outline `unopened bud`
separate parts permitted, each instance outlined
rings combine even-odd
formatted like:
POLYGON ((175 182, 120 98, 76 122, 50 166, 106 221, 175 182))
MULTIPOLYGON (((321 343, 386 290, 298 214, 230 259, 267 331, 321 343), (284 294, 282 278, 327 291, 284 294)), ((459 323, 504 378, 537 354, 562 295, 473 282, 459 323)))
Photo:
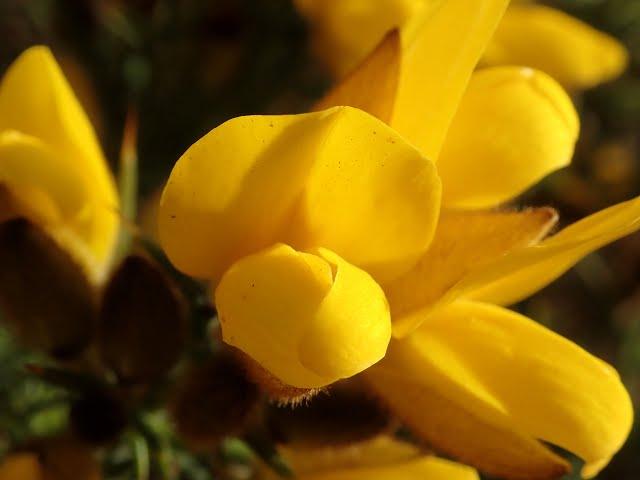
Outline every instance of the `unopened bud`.
POLYGON ((104 294, 99 320, 98 337, 99 347, 104 363, 114 371, 124 383, 137 383, 154 380, 165 374, 175 364, 183 350, 186 339, 186 314, 182 297, 166 275, 149 260, 144 257, 132 255, 126 258, 112 277, 104 294))
POLYGON ((42 350, 60 359, 71 359, 85 348, 92 336, 96 311, 94 292, 82 268, 52 239, 41 229, 25 219, 13 219, 0 224, 0 308, 2 312, 2 319, 19 339, 27 346, 42 350))
POLYGON ((385 408, 355 381, 345 381, 334 385, 328 390, 314 397, 307 402, 297 406, 270 406, 266 413, 266 421, 273 435, 279 443, 293 444, 312 447, 337 446, 357 443, 372 438, 388 429, 390 425, 390 418, 385 408))
POLYGON ((199 450, 205 450, 216 447, 224 436, 239 433, 245 426, 259 398, 259 392, 256 386, 246 378, 245 371, 232 355, 227 352, 222 352, 207 360, 202 364, 192 366, 184 375, 176 387, 170 401, 169 409, 177 431, 181 438, 192 448, 199 450))

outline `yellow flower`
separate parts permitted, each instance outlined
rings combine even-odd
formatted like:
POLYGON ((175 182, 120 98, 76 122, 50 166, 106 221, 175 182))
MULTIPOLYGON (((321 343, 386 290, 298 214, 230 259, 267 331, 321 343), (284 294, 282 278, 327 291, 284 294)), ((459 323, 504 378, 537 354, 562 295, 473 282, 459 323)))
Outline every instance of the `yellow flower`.
POLYGON ((83 266, 93 281, 97 282, 103 279, 110 261, 119 225, 117 214, 118 202, 115 186, 92 127, 50 51, 46 47, 38 46, 27 50, 8 68, 0 86, 0 217, 3 221, 17 217, 25 217, 48 233, 83 266))
POLYGON ((363 371, 366 382, 417 435, 434 447, 494 475, 509 478, 555 478, 568 471, 568 464, 540 442, 546 440, 585 459, 584 476, 594 476, 621 446, 629 432, 633 415, 630 399, 615 370, 578 347, 524 317, 499 307, 522 299, 554 280, 588 253, 640 227, 640 198, 609 208, 544 240, 558 218, 549 208, 509 211, 488 210, 514 197, 548 173, 569 163, 579 129, 577 114, 564 90, 548 76, 532 69, 501 67, 473 72, 509 1, 505 0, 448 0, 413 28, 402 43, 394 32, 353 72, 320 102, 316 113, 287 116, 253 116, 234 119, 211 131, 185 153, 174 168, 161 200, 159 220, 160 239, 172 262, 187 274, 212 279, 225 342, 238 347, 282 383, 296 388, 316 388, 363 371), (389 342, 390 322, 395 338, 389 342))
MULTIPOLYGON (((542 5, 514 3, 507 11, 484 55, 483 65, 521 65, 536 68, 549 74, 569 89, 585 89, 615 78, 623 72, 628 62, 628 55, 625 49, 617 40, 562 12, 542 5)), ((342 0, 338 2, 331 0, 296 0, 297 7, 309 21, 317 51, 337 76, 341 77, 357 65, 378 43, 389 30, 398 27, 406 27, 418 17, 428 16, 439 7, 443 0, 342 0)))
MULTIPOLYGON (((379 436, 365 442, 343 447, 308 448, 297 446, 281 447, 281 454, 296 473, 296 478, 303 480, 382 480, 391 479, 468 480, 479 480, 478 475, 473 469, 423 453, 415 447, 386 436, 379 436)), ((266 471, 258 477, 270 480, 276 477, 266 471)))

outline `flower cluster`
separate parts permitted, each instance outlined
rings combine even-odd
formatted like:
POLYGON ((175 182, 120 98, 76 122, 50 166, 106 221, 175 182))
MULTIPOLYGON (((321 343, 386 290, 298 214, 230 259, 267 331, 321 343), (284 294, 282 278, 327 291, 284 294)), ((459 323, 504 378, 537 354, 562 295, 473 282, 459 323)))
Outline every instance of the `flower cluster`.
MULTIPOLYGON (((25 344, 48 353, 58 364, 35 372, 73 392, 69 437, 11 454, 0 467, 0 478, 48 479, 54 460, 40 452, 61 449, 86 470, 79 479, 100 478, 86 445, 104 446, 136 425, 137 412, 150 407, 168 412, 177 435, 194 451, 211 451, 232 435, 244 438, 265 459, 274 443, 285 443, 279 454, 300 478, 319 480, 394 478, 473 479, 481 472, 504 479, 556 479, 570 471, 570 463, 546 444, 559 447, 583 459, 582 476, 590 479, 605 467, 626 440, 633 422, 632 402, 616 371, 575 344, 507 307, 545 287, 594 250, 640 229, 640 197, 615 205, 556 232, 558 214, 551 207, 517 208, 508 203, 551 172, 570 165, 581 125, 567 90, 585 89, 620 74, 626 63, 626 51, 613 40, 549 7, 498 0, 297 0, 298 7, 310 21, 317 48, 340 79, 306 114, 238 116, 216 127, 191 146, 176 163, 163 190, 158 209, 158 242, 172 265, 185 276, 159 266, 149 253, 117 252, 118 238, 127 231, 113 180, 90 124, 48 49, 35 46, 21 55, 6 73, 0 89, 0 300, 4 321, 25 344), (194 334, 187 333, 185 301, 191 312, 194 334), (31 288, 43 293, 36 300, 23 294, 31 288), (439 452, 461 463, 436 457, 439 452), (192 295, 204 285, 206 295, 192 295)), ((256 474, 268 478, 275 473, 257 467, 256 474)))

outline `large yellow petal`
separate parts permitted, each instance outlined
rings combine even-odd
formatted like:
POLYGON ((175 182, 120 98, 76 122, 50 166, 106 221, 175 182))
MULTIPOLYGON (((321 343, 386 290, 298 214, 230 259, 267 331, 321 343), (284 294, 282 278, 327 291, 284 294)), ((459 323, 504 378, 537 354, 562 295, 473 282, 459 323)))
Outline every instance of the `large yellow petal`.
POLYGON ((366 57, 389 31, 403 26, 407 21, 422 12, 434 0, 339 0, 295 0, 296 7, 309 21, 316 50, 338 78, 347 73, 366 57))
MULTIPOLYGON (((483 456, 477 451, 493 447, 489 436, 473 451, 462 451, 447 435, 428 423, 432 415, 430 391, 436 392, 467 414, 466 427, 475 419, 495 428, 510 428, 513 434, 549 442, 572 452, 586 460, 583 476, 592 477, 603 467, 623 444, 632 425, 633 413, 630 399, 615 370, 569 341, 520 315, 493 305, 470 302, 457 302, 430 315, 420 329, 407 339, 393 344, 386 359, 366 374, 374 386, 412 427, 437 445, 441 441, 449 452, 486 469, 479 461, 490 460, 486 451, 483 456)), ((495 473, 511 478, 526 478, 527 467, 517 475, 498 471, 499 465, 489 465, 495 473)), ((518 457, 505 454, 511 462, 518 457)))
POLYGON ((393 30, 385 36, 376 49, 359 64, 357 68, 339 82, 321 99, 313 106, 313 110, 322 110, 335 106, 346 105, 361 109, 387 123, 391 121, 396 96, 400 73, 401 53, 401 42, 399 30, 393 30))
POLYGON ((548 174, 570 163, 579 132, 579 120, 570 98, 552 78, 541 72, 527 68, 513 67, 499 67, 481 70, 473 75, 454 118, 438 161, 438 170, 443 182, 443 203, 447 206, 461 208, 488 208, 510 200, 548 174))
POLYGON ((546 208, 500 212, 486 211, 443 211, 431 246, 410 271, 392 282, 383 286, 391 307, 395 336, 404 336, 416 327, 423 319, 424 315, 411 315, 411 313, 434 305, 459 281, 475 269, 495 259, 516 248, 520 248, 534 244, 541 240, 556 223, 558 214, 552 209, 546 208))
POLYGON ((221 324, 224 341, 240 349, 286 385, 303 388, 315 388, 324 386, 362 371, 384 356, 391 333, 390 313, 383 291, 367 273, 349 264, 327 249, 319 249, 312 253, 298 252, 286 245, 280 244, 259 253, 245 257, 234 264, 225 274, 215 292, 215 301, 221 324))
POLYGON ((44 480, 44 475, 36 454, 28 453, 14 453, 6 456, 0 464, 0 480, 13 480, 17 479, 26 480, 44 480))
POLYGON ((391 125, 416 146, 430 159, 437 159, 450 124, 473 71, 501 18, 510 0, 446 0, 433 3, 429 14, 416 15, 403 31, 403 41, 404 45, 400 80, 394 113, 391 125))
POLYGON ((473 271, 449 292, 452 298, 462 295, 475 299, 505 305, 514 303, 534 293, 550 283, 564 273, 588 254, 616 240, 640 229, 640 197, 615 205, 583 219, 569 226, 536 246, 515 250, 500 258, 473 271))
POLYGON ((24 52, 10 67, 4 76, 0 88, 0 131, 17 131, 25 135, 36 138, 52 149, 60 160, 60 168, 68 169, 70 175, 80 179, 78 188, 85 188, 86 195, 77 209, 84 208, 84 218, 75 226, 77 233, 87 244, 88 249, 98 262, 97 269, 103 274, 116 241, 118 224, 117 209, 118 201, 113 180, 101 151, 94 132, 85 114, 50 51, 45 47, 32 47, 24 52))
POLYGON ((425 454, 416 447, 387 436, 380 436, 368 441, 347 447, 303 448, 293 446, 281 448, 280 453, 301 480, 336 480, 417 479, 440 480, 478 480, 478 474, 471 468, 425 454))
POLYGON ((549 74, 569 89, 586 89, 616 77, 627 67, 628 55, 624 47, 617 40, 562 12, 542 5, 513 5, 508 10, 484 56, 483 62, 489 65, 500 65, 515 64, 537 68, 549 74))
POLYGON ((191 275, 216 279, 236 260, 281 240, 303 249, 319 246, 330 248, 352 263, 383 278, 391 277, 411 267, 430 242, 436 225, 440 201, 440 182, 434 166, 390 128, 365 112, 348 107, 339 107, 324 111, 302 115, 247 117, 236 118, 213 130, 190 148, 175 166, 161 199, 159 225, 161 241, 170 258, 178 268, 191 275))
POLYGON ((339 117, 333 122, 330 134, 323 139, 323 144, 307 181, 296 218, 291 226, 292 232, 291 243, 302 248, 321 246, 331 249, 350 262, 372 274, 380 282, 389 281, 411 268, 428 247, 434 234, 440 209, 441 184, 434 164, 405 142, 399 134, 377 119, 360 111, 348 108, 327 111, 336 113, 339 117))

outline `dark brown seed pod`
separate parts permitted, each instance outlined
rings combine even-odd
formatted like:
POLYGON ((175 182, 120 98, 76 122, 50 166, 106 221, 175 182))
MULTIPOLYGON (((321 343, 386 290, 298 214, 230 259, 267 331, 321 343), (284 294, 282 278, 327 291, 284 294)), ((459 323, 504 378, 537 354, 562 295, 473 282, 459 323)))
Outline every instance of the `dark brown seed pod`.
POLYGON ((96 309, 94 290, 82 269, 71 256, 41 229, 25 219, 13 219, 0 224, 0 306, 3 320, 22 343, 32 348, 42 350, 57 358, 66 360, 77 356, 88 344, 94 332, 96 309))
POLYGON ((130 255, 124 260, 112 277, 104 293, 98 326, 98 347, 104 363, 115 372, 121 382, 128 384, 136 384, 155 380, 166 374, 179 358, 184 348, 187 332, 187 324, 185 304, 181 294, 168 277, 149 259, 136 255, 130 255))
POLYGON ((169 410, 178 434, 188 446, 196 450, 207 450, 216 447, 224 436, 240 433, 246 425, 259 400, 259 389, 247 379, 244 369, 237 361, 234 356, 225 351, 215 355, 201 364, 193 366, 187 370, 173 391, 169 403, 169 410))
POLYGON ((314 397, 307 402, 295 407, 270 405, 266 411, 266 422, 274 438, 280 443, 291 443, 302 446, 316 447, 350 445, 369 439, 389 429, 391 421, 387 410, 363 388, 355 381, 344 381, 334 385, 328 390, 314 397))

